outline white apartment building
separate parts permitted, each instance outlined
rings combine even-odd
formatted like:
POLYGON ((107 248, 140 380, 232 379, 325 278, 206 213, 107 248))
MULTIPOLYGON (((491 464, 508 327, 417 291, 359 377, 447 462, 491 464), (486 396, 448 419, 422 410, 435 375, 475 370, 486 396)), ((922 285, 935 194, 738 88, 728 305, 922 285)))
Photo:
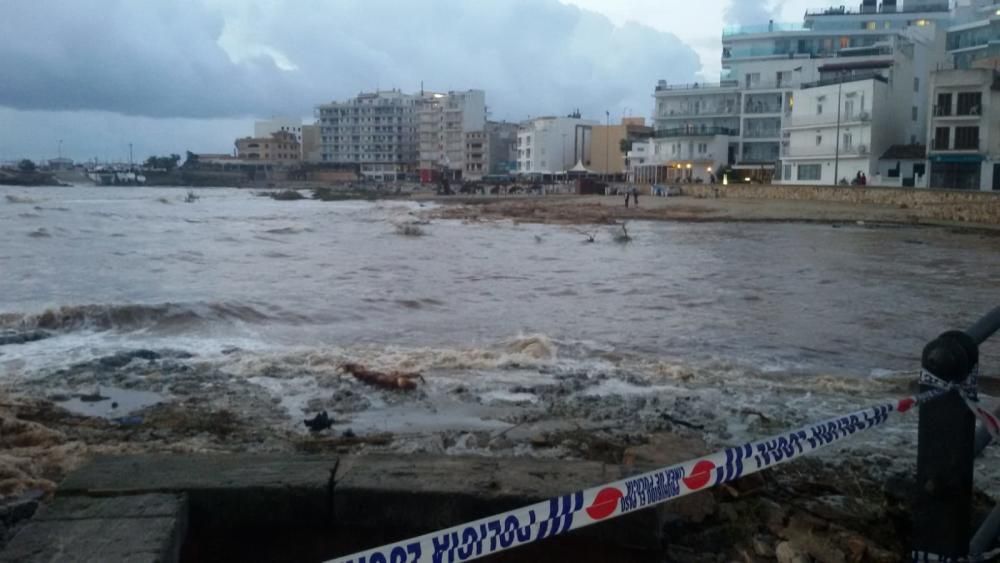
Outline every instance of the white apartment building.
POLYGON ((720 83, 673 86, 660 82, 655 93, 657 138, 674 137, 681 149, 695 146, 695 153, 681 154, 678 163, 667 159, 665 168, 691 165, 697 178, 698 163, 690 161, 701 144, 720 148, 726 142, 725 159, 719 158, 719 149, 711 150, 715 166, 730 165, 742 176, 765 181, 781 178, 783 170, 778 164, 783 148, 790 145, 790 133, 784 125, 792 115, 797 88, 837 73, 856 74, 861 64, 904 63, 905 69, 885 71, 901 82, 908 76, 913 88, 905 106, 915 117, 907 120, 907 131, 900 143, 922 141, 927 121, 929 73, 948 61, 944 51, 945 31, 952 17, 947 0, 910 0, 900 5, 894 0, 864 0, 857 11, 841 7, 807 12, 802 23, 764 23, 760 25, 730 27, 723 31, 722 77, 720 83), (701 134, 697 136, 685 135, 693 126, 701 134), (706 106, 715 113, 705 113, 706 106))
POLYGON ((405 94, 396 89, 361 94, 343 102, 334 102, 318 106, 317 113, 320 129, 321 163, 356 165, 362 177, 377 181, 392 181, 405 179, 407 175, 415 174, 419 155, 417 139, 417 109, 424 96, 405 94))
POLYGON ((929 152, 931 185, 935 187, 956 189, 1000 191, 1000 71, 993 68, 972 68, 940 71, 933 73, 932 86, 935 103, 928 134, 931 141, 929 152))
POLYGON ((486 113, 485 92, 481 90, 469 90, 461 92, 456 92, 425 94, 422 98, 417 110, 417 122, 420 178, 423 183, 435 181, 443 172, 451 179, 461 179, 465 170, 466 152, 466 135, 471 132, 483 132, 486 124, 486 113))
POLYGON ((534 174, 549 175, 561 174, 571 169, 579 162, 588 165, 593 127, 600 124, 596 121, 583 119, 575 115, 566 117, 540 117, 522 123, 517 134, 517 173, 521 175, 530 175, 534 174))
POLYGON ((947 48, 954 61, 955 67, 963 69, 973 67, 976 61, 985 60, 1000 60, 1000 0, 962 0, 956 9, 955 25, 948 30, 947 39, 947 48))
POLYGON ((782 155, 782 177, 785 183, 827 185, 849 183, 862 173, 871 184, 879 173, 879 158, 893 146, 901 143, 912 115, 905 102, 909 97, 910 89, 899 81, 893 82, 880 74, 873 74, 867 77, 827 80, 805 85, 796 92, 794 109, 785 127, 789 135, 789 142, 782 155))
MULTIPOLYGON (((630 175, 634 181, 644 183, 694 181, 708 181, 723 167, 736 163, 741 139, 741 124, 744 101, 756 115, 768 111, 781 112, 780 108, 770 107, 778 101, 761 96, 745 97, 736 84, 692 84, 670 85, 661 80, 655 91, 654 137, 644 143, 634 145, 630 159, 630 175)), ((763 138, 769 134, 776 143, 780 135, 780 118, 777 122, 755 121, 751 138, 763 138)), ((775 162, 777 154, 768 156, 761 162, 775 162)))

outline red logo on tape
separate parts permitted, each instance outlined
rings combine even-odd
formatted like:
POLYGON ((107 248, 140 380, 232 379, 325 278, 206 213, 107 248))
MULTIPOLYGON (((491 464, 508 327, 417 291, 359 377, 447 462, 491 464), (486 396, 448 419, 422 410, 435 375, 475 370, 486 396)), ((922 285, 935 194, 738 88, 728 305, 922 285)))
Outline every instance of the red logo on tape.
POLYGON ((598 492, 593 503, 586 510, 587 514, 594 520, 602 520, 612 515, 615 511, 624 495, 619 489, 612 487, 607 487, 598 492))
POLYGON ((706 460, 702 460, 695 464, 690 475, 682 479, 685 485, 692 490, 697 490, 706 486, 711 479, 712 473, 716 466, 713 462, 706 460))

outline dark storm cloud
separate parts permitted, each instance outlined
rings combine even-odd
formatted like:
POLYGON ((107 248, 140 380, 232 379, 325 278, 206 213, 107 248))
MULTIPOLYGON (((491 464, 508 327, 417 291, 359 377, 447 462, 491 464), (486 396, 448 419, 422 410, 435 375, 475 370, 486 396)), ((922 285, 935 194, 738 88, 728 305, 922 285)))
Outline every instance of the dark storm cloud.
POLYGON ((356 94, 360 90, 397 87, 414 92, 423 80, 428 89, 485 88, 494 117, 521 119, 529 114, 562 113, 578 107, 595 116, 607 109, 630 107, 637 113, 648 107, 656 79, 689 80, 700 67, 696 53, 673 35, 633 23, 617 28, 605 17, 551 0, 444 0, 417 2, 386 0, 299 0, 294 2, 218 0, 147 1, 124 0, 64 1, 56 0, 8 0, 0 26, 0 105, 22 110, 99 110, 139 116, 203 118, 282 114, 307 115, 315 104, 356 94), (294 67, 282 70, 268 53, 281 53, 294 67), (230 54, 219 45, 222 36, 230 54))

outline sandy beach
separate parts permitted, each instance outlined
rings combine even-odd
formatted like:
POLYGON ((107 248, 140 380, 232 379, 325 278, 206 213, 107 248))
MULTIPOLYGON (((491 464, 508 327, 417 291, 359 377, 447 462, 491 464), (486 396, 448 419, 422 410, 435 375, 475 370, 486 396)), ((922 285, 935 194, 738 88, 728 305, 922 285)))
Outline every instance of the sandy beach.
POLYGON ((639 205, 626 208, 619 196, 563 196, 504 198, 486 197, 475 198, 432 198, 434 202, 461 204, 444 206, 431 212, 431 217, 475 221, 511 219, 521 223, 565 224, 575 225, 608 224, 630 220, 647 220, 689 222, 738 222, 855 223, 859 221, 870 223, 916 225, 934 225, 961 228, 972 228, 1000 232, 1000 225, 952 222, 936 220, 926 209, 802 200, 740 199, 733 198, 715 199, 684 196, 668 197, 640 196, 639 205))

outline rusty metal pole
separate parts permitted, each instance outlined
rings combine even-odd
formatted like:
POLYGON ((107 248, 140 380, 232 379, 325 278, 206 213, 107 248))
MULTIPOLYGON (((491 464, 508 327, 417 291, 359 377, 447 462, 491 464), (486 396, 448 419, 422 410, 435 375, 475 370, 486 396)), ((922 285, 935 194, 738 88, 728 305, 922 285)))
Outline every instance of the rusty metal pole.
MULTIPOLYGON (((917 487, 913 518, 914 532, 913 549, 915 561, 933 557, 948 559, 964 558, 968 555, 971 532, 971 512, 975 431, 975 418, 958 391, 953 389, 944 396, 929 402, 920 409, 918 434, 917 487)), ((925 371, 949 383, 964 383, 978 364, 978 343, 969 334, 959 331, 951 331, 943 334, 925 347, 922 357, 922 366, 925 371)), ((934 390, 933 386, 921 385, 921 391, 934 390)))

